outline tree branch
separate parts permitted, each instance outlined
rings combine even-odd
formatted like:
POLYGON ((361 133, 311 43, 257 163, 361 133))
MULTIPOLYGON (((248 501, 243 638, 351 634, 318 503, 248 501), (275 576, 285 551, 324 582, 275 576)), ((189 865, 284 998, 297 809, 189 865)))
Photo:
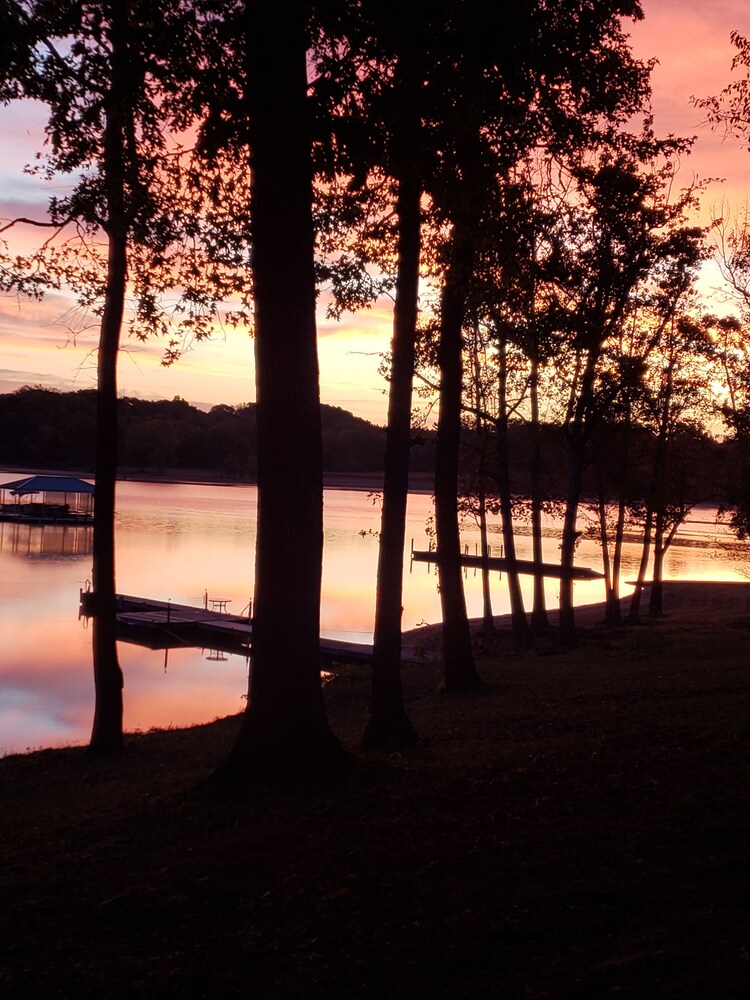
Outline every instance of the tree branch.
POLYGON ((26 224, 42 228, 53 228, 61 231, 67 224, 73 220, 72 216, 60 223, 50 221, 45 222, 24 217, 20 217, 10 221, 4 226, 0 228, 0 235, 17 224, 26 224))

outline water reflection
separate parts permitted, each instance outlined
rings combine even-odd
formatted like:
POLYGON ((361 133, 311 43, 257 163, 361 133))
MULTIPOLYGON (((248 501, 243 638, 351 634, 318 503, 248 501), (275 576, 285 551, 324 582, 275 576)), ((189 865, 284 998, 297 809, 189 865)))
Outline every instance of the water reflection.
MULTIPOLYGON (((89 632, 77 616, 79 590, 90 577, 91 527, 0 524, 0 754, 40 746, 85 742, 90 732, 94 695, 89 632)), ((252 596, 255 534, 255 491, 253 487, 126 483, 118 486, 118 589, 123 593, 202 607, 205 592, 226 599, 233 610, 245 609, 252 596)), ((128 730, 190 725, 241 710, 247 689, 247 664, 245 656, 212 650, 174 647, 166 652, 120 642, 119 655, 125 678, 125 725, 128 730)), ((331 490, 326 492, 322 630, 326 636, 363 642, 371 641, 380 511, 363 491, 331 490)), ((732 560, 733 544, 726 551, 717 544, 730 538, 714 521, 714 511, 705 509, 682 530, 667 559, 666 576, 711 579, 742 579, 742 565, 732 560)), ((403 603, 405 628, 440 620, 440 604, 434 565, 408 565, 408 549, 403 603)), ((433 510, 431 496, 416 493, 409 498, 407 544, 427 548, 426 523, 433 510)), ((481 616, 481 575, 470 568, 465 573, 468 613, 481 616)), ((576 556, 577 564, 599 570, 601 557, 596 542, 583 536, 576 556)), ((575 584, 576 604, 602 601, 602 583, 595 581, 575 584)), ((494 612, 507 611, 506 580, 494 572, 491 581, 494 612)), ((558 524, 547 524, 544 559, 553 563, 559 558, 558 524)), ((640 550, 632 543, 626 547, 622 582, 634 579, 640 550)), ((519 535, 518 558, 531 558, 531 537, 519 535)), ((550 608, 557 604, 559 582, 548 579, 546 587, 550 608)), ((466 525, 462 538, 472 552, 478 540, 475 527, 466 525)), ((530 606, 532 579, 523 578, 524 595, 530 606)), ((493 543, 499 552, 499 525, 492 524, 493 543)))
POLYGON ((79 559, 91 556, 93 545, 93 527, 88 525, 42 524, 38 525, 0 521, 0 552, 32 559, 79 559))

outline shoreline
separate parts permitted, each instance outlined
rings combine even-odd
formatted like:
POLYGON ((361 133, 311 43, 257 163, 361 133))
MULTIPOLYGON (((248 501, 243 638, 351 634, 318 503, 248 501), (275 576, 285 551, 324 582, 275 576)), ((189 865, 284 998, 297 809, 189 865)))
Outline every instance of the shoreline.
MULTIPOLYGON (((149 472, 127 467, 119 470, 116 482, 137 482, 171 485, 238 486, 257 486, 257 480, 217 475, 213 473, 177 468, 168 469, 162 472, 149 472)), ((384 471, 374 471, 365 472, 347 472, 323 471, 323 487, 327 490, 348 490, 374 493, 383 492, 384 471)), ((43 475, 73 476, 87 480, 94 480, 94 470, 83 471, 75 468, 39 468, 0 464, 0 476, 43 475)), ((410 472, 408 489, 410 493, 433 494, 433 477, 430 473, 410 472)), ((696 511, 715 508, 718 501, 706 500, 695 505, 692 509, 696 511)), ((526 495, 518 494, 519 498, 524 499, 526 495)), ((587 502, 587 498, 583 498, 582 503, 587 502)))
MULTIPOLYGON (((651 584, 644 584, 641 608, 641 621, 633 627, 627 620, 630 595, 621 599, 622 622, 608 626, 605 620, 606 603, 602 602, 574 606, 576 626, 582 629, 613 630, 617 628, 631 628, 646 625, 656 620, 666 620, 675 615, 693 615, 697 621, 703 621, 706 615, 719 614, 734 614, 739 619, 750 614, 750 580, 663 580, 663 615, 655 619, 647 611, 651 584)), ((439 658, 439 646, 442 622, 428 623, 402 632, 402 655, 405 663, 431 662, 439 658)), ((493 621, 499 640, 510 635, 512 621, 511 614, 494 615, 493 621)), ((469 624, 473 641, 482 644, 483 619, 471 618, 469 624)), ((548 610, 549 630, 555 630, 560 613, 556 607, 548 610)))
MULTIPOLYGON (((148 472, 131 468, 125 468, 118 471, 117 482, 137 482, 173 485, 238 486, 244 487, 258 485, 255 480, 218 476, 213 473, 182 469, 169 469, 162 472, 148 472)), ((323 472, 323 489, 336 490, 347 490, 377 493, 383 490, 383 472, 374 471, 362 473, 323 472)), ((25 468, 16 466, 0 465, 0 476, 15 476, 29 474, 74 476, 87 480, 94 480, 93 470, 87 471, 72 469, 25 468)), ((425 473, 413 473, 409 480, 409 491, 415 493, 432 493, 432 477, 425 473)))

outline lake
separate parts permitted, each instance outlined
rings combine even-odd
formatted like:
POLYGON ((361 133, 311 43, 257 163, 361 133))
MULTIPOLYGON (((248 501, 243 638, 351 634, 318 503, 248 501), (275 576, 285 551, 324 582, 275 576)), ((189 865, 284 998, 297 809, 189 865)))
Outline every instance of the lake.
MULTIPOLYGON (((91 577, 91 528, 0 524, 0 754, 88 742, 94 700, 90 628, 78 615, 79 592, 91 577)), ((252 597, 256 487, 124 482, 118 485, 117 542, 117 580, 118 592, 201 606, 206 596, 227 601, 230 612, 243 613, 252 597)), ((125 726, 128 731, 200 723, 238 711, 244 706, 248 666, 245 658, 208 649, 173 649, 167 654, 120 642, 120 660, 125 676, 125 726)), ((361 642, 371 641, 380 508, 364 490, 328 489, 325 495, 325 546, 321 627, 324 635, 361 642)), ((717 527, 714 508, 701 508, 681 530, 665 565, 667 578, 745 579, 725 528, 717 527)), ((410 569, 406 556, 403 628, 441 619, 435 567, 417 563, 410 569)), ((432 498, 424 493, 409 497, 407 547, 428 548, 427 522, 432 512, 432 498)), ((480 574, 470 569, 466 574, 467 602, 471 616, 481 616, 480 574)), ((576 563, 600 570, 600 555, 596 543, 584 537, 579 546, 576 563)), ((604 599, 600 581, 575 584, 576 604, 593 603, 604 599)), ((494 613, 507 611, 504 578, 492 576, 494 613)), ((559 556, 555 523, 547 524, 545 560, 555 562, 559 556)), ((634 578, 640 551, 634 543, 627 548, 622 580, 634 578)), ((479 537, 474 525, 464 525, 463 540, 473 553, 479 537)), ((518 558, 531 558, 530 537, 519 535, 518 558)), ((549 607, 557 606, 557 582, 547 581, 549 607)), ((495 555, 500 553, 499 524, 491 524, 495 555)), ((530 603, 531 579, 525 577, 526 596, 530 603)), ((8 473, 0 481, 9 481, 24 473, 8 473)))

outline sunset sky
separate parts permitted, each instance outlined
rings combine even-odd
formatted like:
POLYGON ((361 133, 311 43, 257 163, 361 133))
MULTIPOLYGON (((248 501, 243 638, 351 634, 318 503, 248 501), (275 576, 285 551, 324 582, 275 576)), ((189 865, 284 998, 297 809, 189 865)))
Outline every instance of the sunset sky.
MULTIPOLYGON (((645 20, 630 29, 636 55, 660 61, 653 73, 653 102, 657 134, 697 135, 693 154, 682 163, 679 179, 687 183, 696 178, 721 178, 704 197, 702 215, 705 220, 722 212, 723 203, 734 209, 742 206, 750 193, 750 154, 734 140, 725 140, 702 124, 702 113, 691 105, 690 97, 717 94, 729 81, 733 50, 728 36, 733 28, 750 35, 750 5, 744 0, 643 0, 645 20)), ((98 331, 70 311, 71 303, 57 294, 40 303, 0 296, 0 392, 8 392, 30 383, 65 389, 92 387, 95 376, 93 355, 98 331)), ((228 330, 194 349, 168 370, 161 365, 162 345, 125 342, 120 365, 120 391, 125 394, 147 398, 171 398, 177 394, 204 408, 217 403, 237 404, 253 400, 252 342, 245 332, 228 330)), ((378 374, 379 355, 389 347, 391 307, 385 303, 369 312, 335 322, 325 319, 323 304, 318 322, 322 399, 380 424, 386 420, 385 383, 378 374)), ((51 188, 22 172, 39 146, 44 117, 43 109, 17 105, 0 111, 4 141, 0 153, 0 219, 42 215, 51 188)), ((707 291, 719 282, 715 273, 709 270, 703 284, 707 291)), ((20 246, 20 237, 13 235, 11 246, 20 246)))

